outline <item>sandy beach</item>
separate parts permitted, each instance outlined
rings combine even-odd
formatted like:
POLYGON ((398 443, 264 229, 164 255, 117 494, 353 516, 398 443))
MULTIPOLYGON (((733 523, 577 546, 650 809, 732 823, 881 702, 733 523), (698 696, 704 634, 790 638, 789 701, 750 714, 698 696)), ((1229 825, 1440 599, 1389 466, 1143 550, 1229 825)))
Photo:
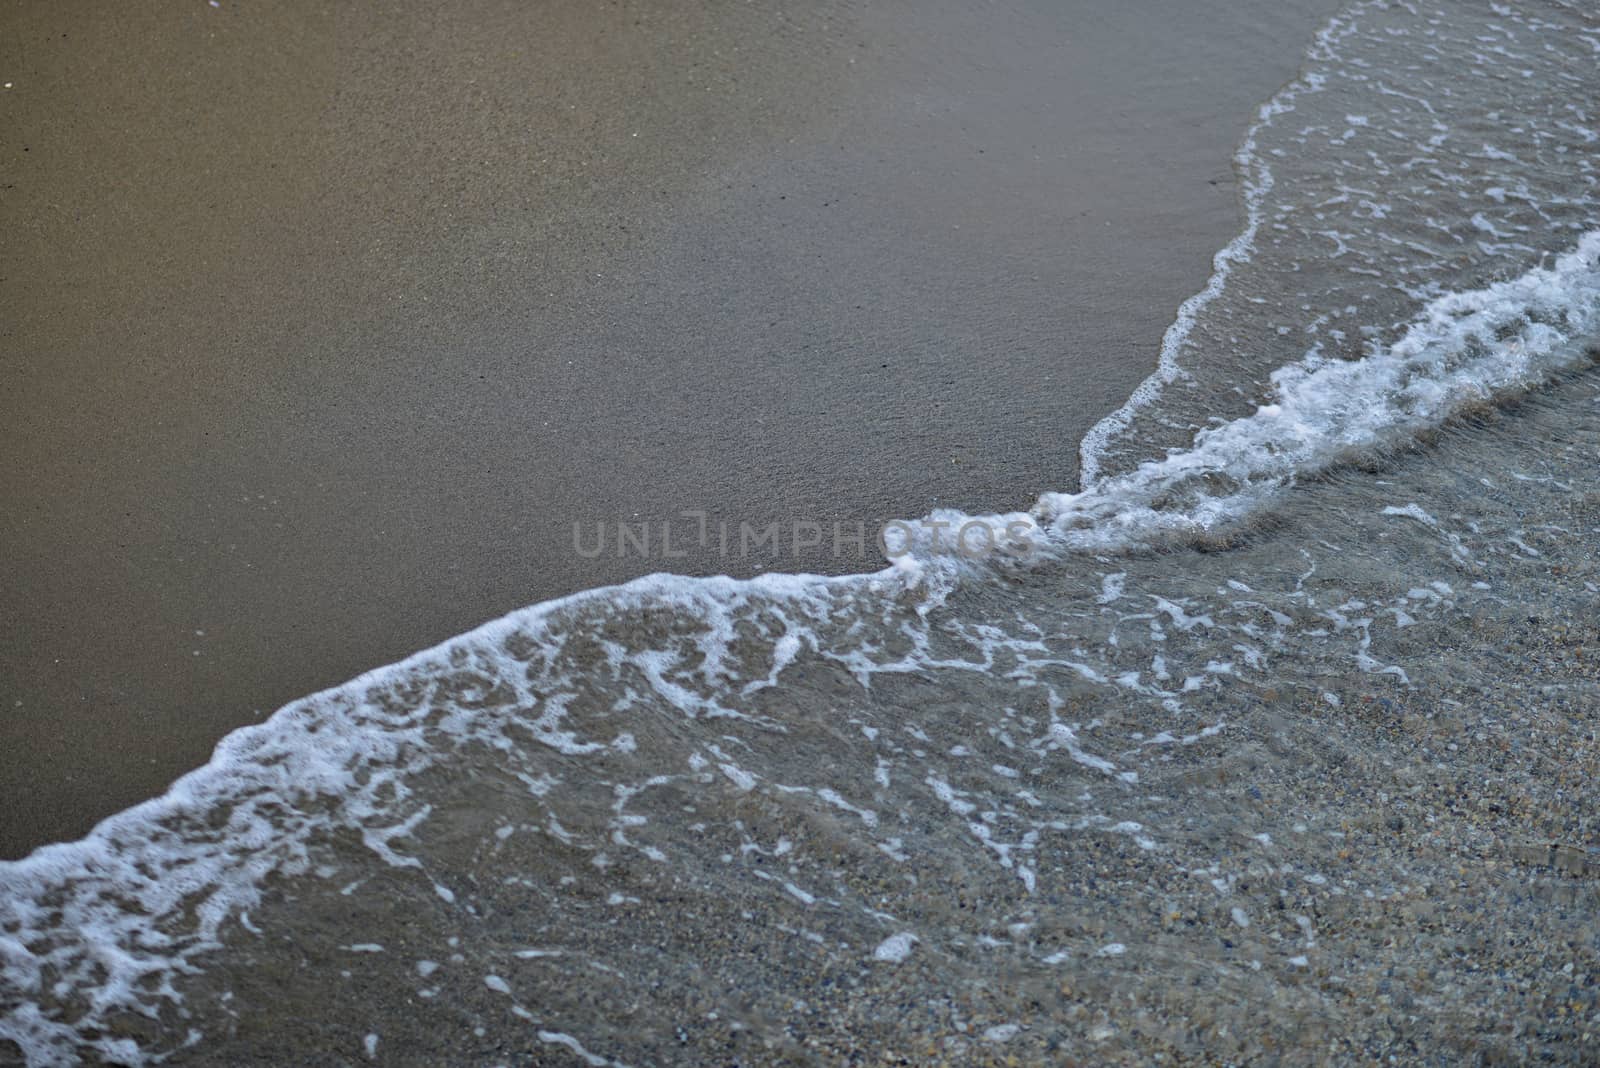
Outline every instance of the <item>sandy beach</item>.
POLYGON ((650 4, 402 5, 379 16, 320 7, 134 3, 100 11, 29 5, 4 14, 4 321, 4 621, 0 625, 0 856, 76 835, 204 761, 221 735, 278 707, 521 605, 652 571, 858 570, 878 566, 872 552, 586 556, 574 551, 573 525, 665 520, 695 508, 735 523, 878 521, 943 505, 1004 509, 1075 483, 1078 438, 1150 371, 1161 332, 1239 223, 1230 154, 1253 107, 1295 71, 1302 42, 1334 4, 1309 1, 1125 10, 1102 4, 722 6, 685 13, 650 4))
POLYGON ((16 6, 0 19, 0 188, 9 238, 0 254, 4 580, 0 635, 0 1065, 522 1065, 1595 1064, 1600 1031, 1600 152, 1600 15, 1565 0, 1180 5, 730 2, 273 8, 218 1, 95 9, 16 6))

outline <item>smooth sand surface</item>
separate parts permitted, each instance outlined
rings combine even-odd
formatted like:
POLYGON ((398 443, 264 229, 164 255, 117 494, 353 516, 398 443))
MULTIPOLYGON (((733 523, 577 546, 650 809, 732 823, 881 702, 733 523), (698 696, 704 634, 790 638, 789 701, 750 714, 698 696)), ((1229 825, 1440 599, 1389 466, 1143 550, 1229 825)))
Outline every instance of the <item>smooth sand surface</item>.
POLYGON ((4 612, 0 622, 0 856, 77 834, 204 761, 218 738, 284 704, 525 604, 653 571, 870 570, 876 556, 820 551, 672 558, 576 553, 572 525, 665 520, 694 508, 731 523, 879 521, 947 506, 986 510, 1027 506, 1040 491, 1075 486, 1079 437, 1148 373, 1177 304, 1204 284, 1211 256, 1240 226, 1230 154, 1256 106, 1296 71, 1301 50, 1336 0, 1121 4, 1109 0, 698 5, 689 13, 658 2, 402 4, 366 9, 140 1, 102 7, 11 5, 0 23, 0 184, 0 416, 4 612))

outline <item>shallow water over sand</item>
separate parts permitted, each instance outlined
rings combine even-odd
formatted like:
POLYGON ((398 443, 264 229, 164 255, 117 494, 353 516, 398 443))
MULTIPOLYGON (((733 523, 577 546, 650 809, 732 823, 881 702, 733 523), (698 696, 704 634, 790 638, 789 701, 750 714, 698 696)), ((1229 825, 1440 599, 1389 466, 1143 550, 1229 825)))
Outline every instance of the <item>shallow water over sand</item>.
POLYGON ((847 1052, 894 1050, 912 1062, 1081 1056, 1099 1063, 1219 1055, 1437 1060, 1540 1055, 1581 1063, 1600 1012, 1595 772, 1600 771, 1600 496, 1600 379, 1591 369, 1511 408, 1482 411, 1410 453, 1331 473, 1289 494, 1269 524, 1229 549, 1105 557, 965 587, 924 612, 890 593, 722 600, 640 595, 647 607, 593 613, 558 653, 524 630, 365 697, 367 718, 388 717, 414 754, 448 748, 452 758, 405 779, 408 796, 359 836, 322 834, 237 926, 203 976, 183 983, 206 1054, 249 1060, 287 1016, 325 1021, 295 1049, 353 1048, 368 1031, 401 1057, 551 1064, 564 1035, 616 1063, 833 1062, 847 1052), (547 689, 563 693, 559 737, 539 730, 547 689), (701 625, 716 603, 738 620, 719 636, 701 625))

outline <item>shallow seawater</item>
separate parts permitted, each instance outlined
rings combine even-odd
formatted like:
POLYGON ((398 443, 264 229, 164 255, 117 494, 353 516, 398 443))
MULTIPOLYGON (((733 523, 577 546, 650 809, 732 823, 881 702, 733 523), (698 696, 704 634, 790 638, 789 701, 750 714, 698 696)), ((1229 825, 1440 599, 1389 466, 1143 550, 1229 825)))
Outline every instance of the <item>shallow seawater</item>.
POLYGON ((290 708, 223 743, 215 763, 85 839, 0 868, 0 1037, 35 1062, 319 1063, 582 1064, 1345 1062, 1592 1061, 1600 1056, 1600 202, 1596 197, 1600 22, 1580 7, 1360 4, 1318 38, 1303 78, 1267 106, 1243 153, 1253 222, 1168 337, 1169 368, 1087 446, 1096 476, 1082 493, 1041 498, 1027 537, 978 559, 938 550, 929 527, 914 554, 874 577, 646 581, 533 609, 290 708))
POLYGON ((264 899, 221 933, 227 948, 190 980, 167 1031, 199 1027, 205 1057, 272 1060, 292 1019, 291 1051, 358 1050, 367 1033, 410 1058, 547 1064, 574 1041, 601 1063, 833 1062, 850 1050, 899 1050, 911 1064, 942 1057, 1257 1057, 1292 1048, 1341 1057, 1396 1053, 1453 1064, 1475 1053, 1582 1060, 1600 1008, 1600 826, 1600 563, 1590 547, 1600 531, 1600 372, 1585 371, 1511 408, 1480 412, 1410 452, 1335 472, 1288 494, 1270 526, 1236 546, 1080 561, 964 588, 926 612, 865 593, 820 613, 808 602, 741 605, 731 632, 709 638, 701 605, 597 612, 558 650, 518 632, 413 679, 364 694, 365 714, 453 756, 406 780, 383 825, 313 837, 293 877, 269 879, 264 899), (578 670, 556 748, 537 739, 537 714, 551 663, 578 670))

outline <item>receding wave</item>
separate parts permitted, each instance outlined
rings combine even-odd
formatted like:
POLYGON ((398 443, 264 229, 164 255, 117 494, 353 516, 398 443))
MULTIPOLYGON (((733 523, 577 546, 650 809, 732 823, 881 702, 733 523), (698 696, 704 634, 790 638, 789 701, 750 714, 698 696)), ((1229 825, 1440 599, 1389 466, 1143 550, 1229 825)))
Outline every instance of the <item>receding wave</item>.
POLYGON ((1208 287, 1185 303, 1163 340, 1158 370, 1083 439, 1081 468, 1085 487, 1190 441, 1197 431, 1243 414, 1272 390, 1271 372, 1305 360, 1348 359, 1372 352, 1409 325, 1423 302, 1520 274, 1543 256, 1568 250, 1594 225, 1600 119, 1594 108, 1593 69, 1600 42, 1592 12, 1563 3, 1434 6, 1372 0, 1351 6, 1316 36, 1304 72, 1262 107, 1236 155, 1248 225, 1218 256, 1208 287))

